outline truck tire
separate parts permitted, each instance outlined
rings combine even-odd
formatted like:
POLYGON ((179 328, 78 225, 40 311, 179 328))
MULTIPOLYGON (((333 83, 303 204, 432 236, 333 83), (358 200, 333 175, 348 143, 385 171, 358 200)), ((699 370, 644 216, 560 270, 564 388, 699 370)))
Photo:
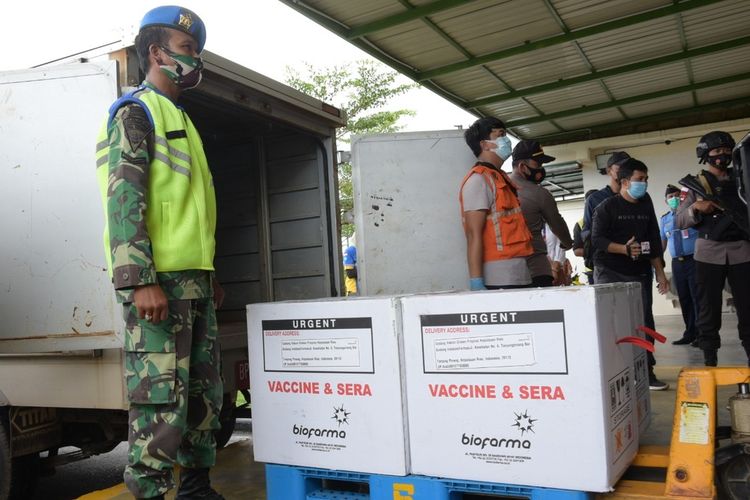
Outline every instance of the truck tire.
POLYGON ((10 492, 12 470, 11 467, 11 460, 9 439, 4 422, 0 415, 0 500, 8 500, 10 492))
POLYGON ((38 453, 12 458, 10 489, 9 500, 27 500, 33 497, 39 473, 39 468, 40 458, 38 453))
POLYGON ((26 500, 32 497, 38 475, 40 458, 38 453, 12 458, 10 450, 10 436, 5 425, 4 419, 0 418, 0 500, 26 500))

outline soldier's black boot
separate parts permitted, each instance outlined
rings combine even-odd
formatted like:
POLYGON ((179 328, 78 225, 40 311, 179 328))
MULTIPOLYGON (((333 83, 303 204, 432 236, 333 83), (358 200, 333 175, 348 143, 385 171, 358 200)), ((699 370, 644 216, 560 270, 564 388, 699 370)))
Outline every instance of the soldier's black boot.
POLYGON ((717 349, 704 349, 704 366, 714 367, 718 365, 717 349))
POLYGON ((180 473, 180 484, 176 495, 175 500, 225 500, 224 497, 213 489, 210 484, 209 473, 209 468, 181 468, 180 473))

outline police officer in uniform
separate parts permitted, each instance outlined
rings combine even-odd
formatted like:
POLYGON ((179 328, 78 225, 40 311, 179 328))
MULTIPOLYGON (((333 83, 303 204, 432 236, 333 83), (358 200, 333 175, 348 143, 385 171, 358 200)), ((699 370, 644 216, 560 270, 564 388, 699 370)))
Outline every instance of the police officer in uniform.
POLYGON ((223 499, 210 485, 209 468, 215 464, 216 447, 213 432, 218 429, 223 390, 221 380, 215 307, 220 305, 224 294, 213 278, 216 218, 216 204, 211 175, 199 135, 187 114, 175 104, 182 91, 195 87, 201 80, 202 63, 200 56, 207 35, 203 21, 190 10, 176 6, 162 6, 149 11, 143 19, 135 43, 145 80, 136 90, 117 100, 111 107, 97 142, 97 175, 106 215, 105 248, 117 299, 123 306, 126 329, 124 341, 125 382, 129 401, 129 454, 124 476, 126 486, 136 498, 164 498, 164 494, 175 486, 173 475, 174 464, 181 465, 180 484, 176 498, 223 499))
POLYGON ((682 337, 671 343, 675 345, 691 344, 696 341, 697 337, 696 317, 698 309, 697 295, 695 289, 695 265, 693 257, 695 244, 699 233, 695 228, 680 229, 676 224, 676 211, 680 204, 681 189, 671 184, 666 187, 665 200, 670 208, 668 212, 662 215, 660 219, 660 228, 663 248, 668 249, 672 258, 672 279, 677 292, 685 327, 682 337))
MULTIPOLYGON (((701 164, 707 164, 708 170, 702 170, 696 179, 711 199, 705 199, 693 190, 683 190, 682 201, 677 212, 677 225, 681 228, 695 227, 699 233, 694 252, 696 280, 699 308, 697 319, 699 347, 703 350, 705 366, 717 366, 718 361, 717 352, 720 347, 719 331, 721 327, 722 293, 725 281, 729 281, 737 314, 739 335, 750 362, 750 278, 750 242, 748 238, 747 219, 742 217, 746 210, 737 193, 737 186, 730 166, 732 150, 735 144, 731 135, 722 131, 714 131, 703 136, 698 143, 696 151, 701 164)), ((684 185, 691 175, 679 182, 684 185)))

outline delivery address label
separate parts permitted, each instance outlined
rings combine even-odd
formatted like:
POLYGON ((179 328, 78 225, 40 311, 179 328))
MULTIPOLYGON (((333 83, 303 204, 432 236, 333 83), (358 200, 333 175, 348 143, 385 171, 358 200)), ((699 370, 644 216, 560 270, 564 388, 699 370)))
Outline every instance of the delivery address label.
POLYGON ((567 374, 567 359, 564 314, 564 310, 477 312, 428 315, 420 315, 424 373, 508 373, 567 374))
POLYGON ((273 320, 262 321, 263 337, 264 371, 269 372, 354 373, 374 373, 372 326, 372 319, 368 317, 328 318, 273 320))

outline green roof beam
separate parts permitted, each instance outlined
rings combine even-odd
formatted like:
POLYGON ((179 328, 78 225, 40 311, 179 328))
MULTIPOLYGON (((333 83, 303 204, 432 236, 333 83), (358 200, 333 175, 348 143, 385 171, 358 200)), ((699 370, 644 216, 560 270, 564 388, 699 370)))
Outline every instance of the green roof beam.
POLYGON ((516 99, 555 90, 566 87, 654 67, 695 57, 723 51, 745 45, 750 44, 750 35, 731 40, 693 49, 686 50, 672 54, 613 68, 597 71, 580 76, 563 79, 552 82, 468 102, 465 107, 469 109, 504 101, 516 99))
POLYGON ((582 106, 578 108, 522 119, 504 122, 508 128, 546 121, 554 120, 606 109, 674 95, 736 82, 746 80, 750 80, 750 72, 749 72, 716 79, 672 88, 650 93, 638 95, 612 101, 607 101, 594 105, 582 106))
POLYGON ((628 135, 634 133, 633 131, 624 131, 625 127, 631 127, 646 124, 652 124, 667 119, 676 119, 722 109, 737 108, 741 107, 747 108, 750 114, 750 101, 745 97, 736 99, 706 104, 693 107, 633 118, 623 121, 604 124, 587 126, 583 129, 571 130, 564 132, 535 137, 541 143, 559 144, 587 140, 591 140, 591 135, 581 138, 582 132, 594 132, 594 138, 607 137, 610 131, 618 135, 628 135))
POLYGON ((418 72, 417 77, 418 81, 428 80, 465 69, 499 60, 505 58, 530 52, 535 50, 565 43, 648 21, 658 18, 672 15, 721 2, 722 0, 685 0, 684 2, 678 3, 644 12, 594 26, 584 28, 528 43, 441 67, 418 72))
POLYGON ((409 10, 374 21, 357 26, 352 27, 348 32, 346 36, 347 40, 352 40, 383 30, 409 22, 459 6, 467 4, 475 0, 438 0, 434 2, 413 8, 409 10))

